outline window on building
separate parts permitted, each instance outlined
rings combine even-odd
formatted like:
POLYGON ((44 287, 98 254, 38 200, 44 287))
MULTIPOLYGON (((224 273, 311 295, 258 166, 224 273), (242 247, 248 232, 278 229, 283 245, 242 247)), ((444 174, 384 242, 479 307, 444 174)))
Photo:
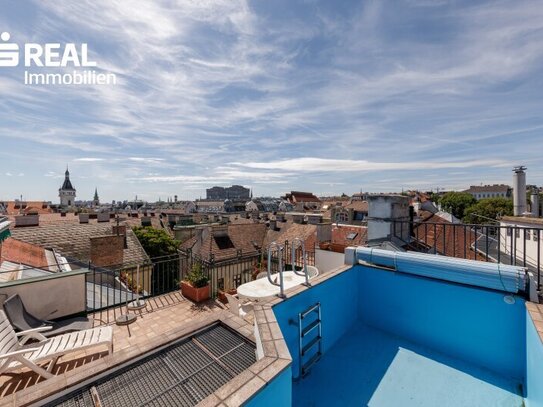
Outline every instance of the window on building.
POLYGON ((225 235, 227 236, 214 236, 214 238, 215 242, 220 250, 234 248, 234 245, 229 236, 225 235))
POLYGON ((336 222, 341 222, 343 223, 348 222, 348 214, 345 212, 344 211, 336 213, 335 218, 336 222))
POLYGON ((364 220, 365 214, 364 212, 355 211, 354 214, 354 219, 358 221, 360 221, 364 220))

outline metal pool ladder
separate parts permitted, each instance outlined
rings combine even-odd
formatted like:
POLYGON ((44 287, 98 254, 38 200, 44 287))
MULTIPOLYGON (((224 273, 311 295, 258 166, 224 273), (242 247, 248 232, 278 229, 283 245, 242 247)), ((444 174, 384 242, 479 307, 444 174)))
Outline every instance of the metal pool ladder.
POLYGON ((299 354, 300 378, 305 377, 315 363, 322 357, 322 343, 321 306, 320 302, 318 302, 306 310, 298 314, 299 318, 299 354), (316 352, 304 364, 304 357, 306 357, 315 346, 318 346, 316 352), (307 318, 314 315, 316 313, 316 319, 307 318), (316 334, 312 333, 317 329, 316 334))

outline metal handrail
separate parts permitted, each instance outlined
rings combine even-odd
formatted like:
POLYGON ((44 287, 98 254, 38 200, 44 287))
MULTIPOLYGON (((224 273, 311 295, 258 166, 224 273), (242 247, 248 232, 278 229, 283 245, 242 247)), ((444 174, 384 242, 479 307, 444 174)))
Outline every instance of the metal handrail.
POLYGON ((280 287, 280 292, 278 296, 281 298, 285 298, 284 291, 283 270, 282 257, 284 247, 276 242, 272 242, 268 248, 268 254, 267 275, 268 281, 273 285, 280 287), (278 252, 277 253, 278 261, 278 265, 279 283, 274 282, 271 277, 271 272, 272 256, 274 251, 278 252))
POLYGON ((291 257, 292 271, 297 275, 301 276, 305 276, 305 282, 304 284, 308 287, 312 286, 310 285, 307 266, 306 252, 305 249, 305 244, 303 240, 297 237, 292 240, 291 251, 291 257), (303 273, 298 272, 296 269, 296 251, 298 247, 302 247, 302 255, 303 273))

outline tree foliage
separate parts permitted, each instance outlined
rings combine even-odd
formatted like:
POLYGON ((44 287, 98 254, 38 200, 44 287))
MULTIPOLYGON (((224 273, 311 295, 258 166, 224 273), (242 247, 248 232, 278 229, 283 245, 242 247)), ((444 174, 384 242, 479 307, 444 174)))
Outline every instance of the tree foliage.
POLYGON ((156 229, 152 227, 143 227, 135 227, 133 230, 145 251, 151 258, 174 254, 177 253, 177 249, 179 245, 179 242, 169 236, 166 231, 160 229, 156 229))
POLYGON ((434 192, 430 192, 428 195, 429 200, 437 204, 439 202, 440 196, 440 195, 434 192))
POLYGON ((497 198, 490 198, 482 199, 469 207, 465 211, 464 222, 469 223, 488 223, 489 219, 496 219, 500 216, 509 216, 513 215, 513 203, 511 199, 499 197, 497 198))
POLYGON ((475 198, 471 194, 463 192, 448 192, 439 198, 439 203, 443 209, 453 214, 456 218, 460 219, 464 218, 464 213, 467 208, 476 203, 475 198))

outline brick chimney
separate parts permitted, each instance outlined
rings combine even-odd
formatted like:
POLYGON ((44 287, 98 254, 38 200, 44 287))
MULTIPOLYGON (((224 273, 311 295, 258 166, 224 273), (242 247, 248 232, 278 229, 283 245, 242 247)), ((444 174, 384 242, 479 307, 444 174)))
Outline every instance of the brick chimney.
POLYGON ((306 223, 304 221, 305 216, 302 212, 302 214, 293 214, 292 217, 293 223, 302 224, 306 223))
POLYGON ((124 244, 124 249, 127 249, 128 247, 127 243, 126 230, 126 225, 114 225, 112 228, 112 234, 115 235, 119 236, 123 236, 124 244))
POLYGON ((123 261, 125 242, 125 235, 110 235, 91 237, 90 240, 91 245, 90 250, 90 260, 93 265, 101 267, 121 265, 123 261))
POLYGON ((15 227, 34 226, 39 226, 39 214, 25 214, 23 215, 19 215, 15 216, 15 227))
POLYGON ((97 222, 109 222, 110 220, 110 213, 106 212, 102 212, 104 213, 98 213, 97 216, 97 222))

